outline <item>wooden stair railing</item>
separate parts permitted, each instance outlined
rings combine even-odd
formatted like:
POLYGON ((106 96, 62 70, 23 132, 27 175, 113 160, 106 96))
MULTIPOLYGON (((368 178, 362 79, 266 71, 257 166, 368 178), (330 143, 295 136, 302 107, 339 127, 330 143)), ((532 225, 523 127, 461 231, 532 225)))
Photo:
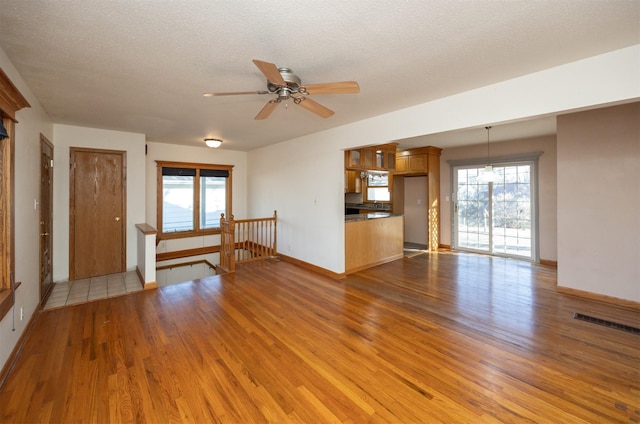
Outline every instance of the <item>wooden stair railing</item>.
POLYGON ((222 213, 220 222, 221 230, 220 259, 220 269, 224 272, 230 273, 235 271, 235 264, 240 263, 268 259, 277 255, 277 211, 274 211, 273 217, 238 220, 234 220, 233 214, 227 219, 222 213))

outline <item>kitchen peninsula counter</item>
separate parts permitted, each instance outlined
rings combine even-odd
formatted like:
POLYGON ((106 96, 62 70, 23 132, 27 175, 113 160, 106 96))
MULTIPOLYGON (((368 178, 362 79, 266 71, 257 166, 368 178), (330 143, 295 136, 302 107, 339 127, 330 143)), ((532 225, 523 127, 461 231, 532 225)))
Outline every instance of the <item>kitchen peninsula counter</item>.
POLYGON ((347 274, 355 272, 398 259, 403 257, 404 215, 381 212, 372 212, 361 214, 345 216, 345 273, 347 274))

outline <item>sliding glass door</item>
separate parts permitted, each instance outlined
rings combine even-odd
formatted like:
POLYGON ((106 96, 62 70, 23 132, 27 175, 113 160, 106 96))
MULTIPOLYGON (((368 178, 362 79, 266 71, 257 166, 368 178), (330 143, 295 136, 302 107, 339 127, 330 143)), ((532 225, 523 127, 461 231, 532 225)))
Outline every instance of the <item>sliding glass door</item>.
POLYGON ((453 166, 454 194, 453 221, 453 247, 457 249, 537 260, 535 246, 536 242, 534 229, 536 204, 536 197, 533 183, 535 167, 531 161, 493 166, 498 178, 493 182, 483 182, 481 176, 484 171, 484 166, 453 166))

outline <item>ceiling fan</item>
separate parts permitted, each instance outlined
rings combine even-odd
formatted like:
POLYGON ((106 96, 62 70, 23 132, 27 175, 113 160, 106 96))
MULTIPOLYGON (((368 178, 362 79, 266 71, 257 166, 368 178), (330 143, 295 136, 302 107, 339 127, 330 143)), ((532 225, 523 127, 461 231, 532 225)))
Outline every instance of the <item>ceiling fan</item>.
POLYGON ((204 93, 205 97, 254 94, 276 94, 276 97, 270 100, 255 117, 256 120, 267 119, 280 103, 290 99, 296 104, 324 118, 332 116, 334 112, 309 98, 308 95, 317 94, 337 94, 358 93, 360 89, 358 83, 353 81, 301 85, 301 80, 290 68, 282 67, 278 68, 275 64, 254 59, 253 62, 267 79, 267 90, 240 92, 204 93))

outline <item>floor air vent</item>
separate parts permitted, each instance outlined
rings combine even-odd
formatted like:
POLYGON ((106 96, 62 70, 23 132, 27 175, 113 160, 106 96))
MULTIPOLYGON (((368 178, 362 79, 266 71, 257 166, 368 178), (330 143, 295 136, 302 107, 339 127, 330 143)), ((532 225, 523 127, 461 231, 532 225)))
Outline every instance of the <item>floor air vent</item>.
POLYGON ((580 320, 617 329, 635 334, 640 335, 640 328, 638 328, 618 323, 582 314, 576 312, 574 315, 574 319, 580 320))

